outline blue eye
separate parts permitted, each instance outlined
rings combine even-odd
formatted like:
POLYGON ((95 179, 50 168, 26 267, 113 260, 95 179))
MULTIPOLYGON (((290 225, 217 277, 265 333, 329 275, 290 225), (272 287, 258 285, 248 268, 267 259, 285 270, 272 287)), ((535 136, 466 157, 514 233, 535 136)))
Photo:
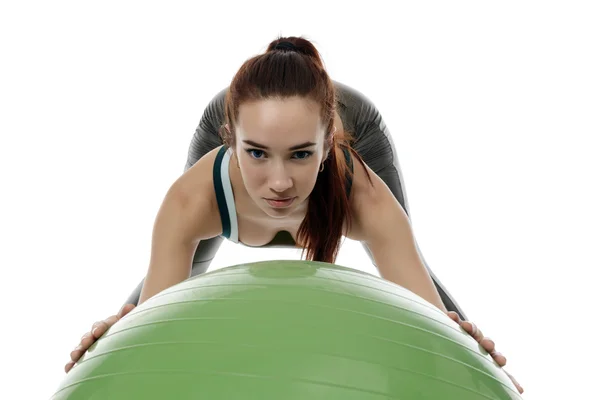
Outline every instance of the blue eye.
POLYGON ((264 153, 262 150, 252 149, 247 149, 246 151, 251 157, 259 160, 264 153))
POLYGON ((311 155, 312 157, 313 152, 307 151, 299 151, 294 153, 295 158, 298 159, 303 160, 309 158, 311 155), (299 155, 303 155, 304 156, 299 156, 299 155), (296 157, 297 156, 299 157, 296 157))

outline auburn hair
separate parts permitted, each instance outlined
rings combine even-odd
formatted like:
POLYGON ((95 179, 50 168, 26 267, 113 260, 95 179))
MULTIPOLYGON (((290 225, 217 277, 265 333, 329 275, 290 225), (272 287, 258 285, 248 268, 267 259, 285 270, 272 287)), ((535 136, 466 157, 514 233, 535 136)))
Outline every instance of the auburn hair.
POLYGON ((351 207, 348 184, 352 174, 344 158, 343 149, 354 155, 367 170, 362 158, 349 146, 352 138, 347 132, 333 132, 334 118, 337 101, 335 87, 324 67, 320 54, 310 41, 302 37, 280 37, 270 43, 266 51, 245 61, 235 75, 226 93, 225 100, 225 121, 219 131, 225 145, 233 148, 235 143, 235 123, 239 116, 239 108, 244 102, 277 98, 283 99, 295 96, 311 99, 320 105, 320 115, 322 123, 326 128, 325 149, 328 153, 323 170, 318 176, 313 190, 309 196, 308 210, 298 230, 296 241, 303 249, 307 260, 334 263, 341 244, 341 237, 348 232, 342 232, 345 221, 347 230, 351 224, 351 207), (284 45, 275 47, 282 42, 290 43, 294 46, 284 45), (224 128, 227 123, 229 130, 224 128))

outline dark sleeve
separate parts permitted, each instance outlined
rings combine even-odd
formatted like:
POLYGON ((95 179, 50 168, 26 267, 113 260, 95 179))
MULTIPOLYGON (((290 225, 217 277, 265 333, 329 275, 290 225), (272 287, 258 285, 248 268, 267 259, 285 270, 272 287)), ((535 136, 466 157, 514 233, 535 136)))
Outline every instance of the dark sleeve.
POLYGON ((203 156, 215 148, 223 144, 219 134, 220 125, 224 123, 224 106, 225 96, 227 87, 215 95, 206 107, 193 136, 189 148, 187 161, 185 167, 186 171, 190 168, 203 156))
MULTIPOLYGON (((405 186, 394 142, 382 116, 376 107, 366 96, 354 89, 339 82, 335 82, 338 98, 338 110, 346 131, 350 132, 354 139, 353 147, 363 160, 387 185, 410 219, 410 212, 406 195, 405 186)), ((426 262, 417 243, 417 248, 422 260, 426 267, 446 308, 450 311, 456 311, 463 319, 467 319, 465 314, 454 299, 433 272, 426 262)), ((373 262, 372 254, 364 242, 363 247, 373 262)))

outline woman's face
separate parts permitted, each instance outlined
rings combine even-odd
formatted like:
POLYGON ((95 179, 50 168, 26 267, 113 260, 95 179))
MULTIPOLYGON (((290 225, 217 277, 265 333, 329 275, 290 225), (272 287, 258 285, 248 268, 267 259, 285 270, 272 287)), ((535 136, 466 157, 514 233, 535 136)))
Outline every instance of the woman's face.
POLYGON ((324 146, 325 128, 320 121, 320 109, 317 103, 301 97, 293 97, 284 99, 271 99, 245 103, 240 106, 238 122, 236 129, 235 153, 239 161, 240 172, 247 191, 254 202, 268 215, 274 218, 282 218, 289 215, 299 207, 304 206, 315 185, 321 163, 326 157, 324 146))

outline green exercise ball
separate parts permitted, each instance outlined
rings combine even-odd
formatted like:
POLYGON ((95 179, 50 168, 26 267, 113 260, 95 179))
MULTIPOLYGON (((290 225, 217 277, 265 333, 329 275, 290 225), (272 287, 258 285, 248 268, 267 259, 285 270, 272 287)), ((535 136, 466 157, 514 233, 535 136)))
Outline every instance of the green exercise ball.
POLYGON ((507 375, 475 340, 439 309, 404 288, 367 273, 326 263, 299 261, 268 261, 228 267, 193 277, 158 294, 135 309, 112 327, 90 349, 67 375, 51 399, 92 400, 168 399, 347 400, 422 399, 521 399, 507 375))

